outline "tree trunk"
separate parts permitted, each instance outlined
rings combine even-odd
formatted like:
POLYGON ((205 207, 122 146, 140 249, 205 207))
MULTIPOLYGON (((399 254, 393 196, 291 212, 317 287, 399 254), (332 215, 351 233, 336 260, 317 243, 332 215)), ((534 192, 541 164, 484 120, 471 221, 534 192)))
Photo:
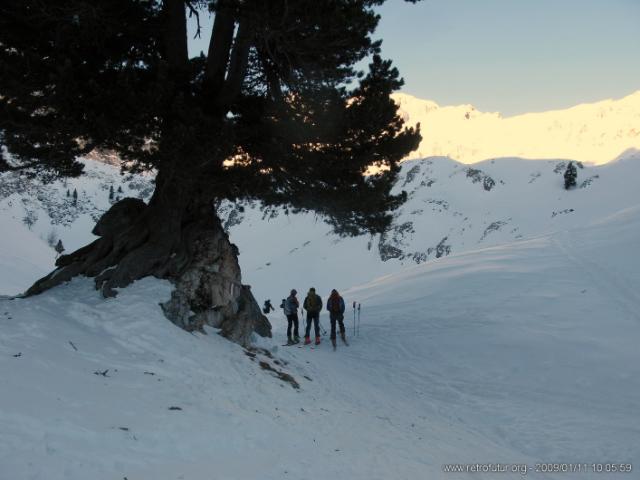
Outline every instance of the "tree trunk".
POLYGON ((216 214, 211 197, 189 180, 195 176, 184 174, 177 178, 159 171, 156 181, 156 188, 148 206, 138 199, 126 198, 112 206, 97 223, 93 232, 101 238, 71 254, 62 256, 56 262, 57 269, 34 284, 25 294, 34 295, 67 281, 78 275, 94 276, 96 288, 106 297, 117 295, 116 289, 125 287, 136 280, 150 275, 171 281, 175 287, 169 300, 162 305, 164 313, 172 322, 188 331, 201 330, 205 324, 221 329, 221 334, 242 345, 248 345, 253 331, 263 336, 271 336, 271 326, 261 311, 248 286, 242 285, 237 249, 229 240, 216 214))

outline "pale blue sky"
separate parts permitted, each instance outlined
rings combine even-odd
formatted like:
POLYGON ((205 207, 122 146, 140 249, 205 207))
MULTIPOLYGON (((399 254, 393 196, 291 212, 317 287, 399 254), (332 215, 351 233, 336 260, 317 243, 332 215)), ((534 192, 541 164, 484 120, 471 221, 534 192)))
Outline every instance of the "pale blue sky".
MULTIPOLYGON (((383 40, 383 56, 393 59, 405 80, 404 92, 445 105, 470 103, 483 111, 499 111, 506 115, 568 107, 579 103, 622 97, 640 89, 640 0, 424 0, 414 5, 400 0, 390 0, 378 11, 383 16, 375 36, 383 40)), ((192 54, 206 49, 208 37, 192 43, 192 54)), ((206 20, 207 27, 210 31, 211 20, 206 20)))

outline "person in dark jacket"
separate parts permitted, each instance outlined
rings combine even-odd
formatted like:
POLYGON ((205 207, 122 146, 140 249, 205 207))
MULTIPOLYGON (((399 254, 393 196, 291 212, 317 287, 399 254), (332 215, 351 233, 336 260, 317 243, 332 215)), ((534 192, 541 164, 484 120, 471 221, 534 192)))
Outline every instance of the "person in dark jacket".
POLYGON ((303 307, 307 312, 307 320, 305 336, 305 345, 310 344, 311 343, 310 336, 311 322, 314 321, 315 337, 316 337, 315 342, 316 345, 320 344, 319 315, 323 305, 321 297, 317 295, 314 288, 310 288, 306 298, 304 299, 303 307))
POLYGON ((335 347, 336 335, 336 322, 338 322, 340 330, 341 337, 344 342, 347 343, 345 333, 344 318, 345 304, 343 299, 339 294, 336 289, 333 289, 327 302, 327 309, 330 313, 331 329, 331 336, 330 336, 332 343, 335 347))
POLYGON ((271 303, 270 299, 268 299, 264 301, 263 312, 265 314, 269 314, 270 312, 275 310, 275 309, 271 303))
POLYGON ((292 289, 289 297, 287 297, 284 303, 284 310, 288 323, 287 332, 288 344, 295 344, 299 343, 299 323, 298 314, 299 302, 296 296, 297 292, 295 289, 292 289))

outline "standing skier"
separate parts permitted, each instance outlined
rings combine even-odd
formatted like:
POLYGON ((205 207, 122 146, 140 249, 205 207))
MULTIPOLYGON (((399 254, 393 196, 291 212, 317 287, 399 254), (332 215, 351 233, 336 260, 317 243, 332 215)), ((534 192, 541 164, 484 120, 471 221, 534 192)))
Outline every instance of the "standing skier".
POLYGON ((288 344, 290 345, 299 343, 299 325, 298 314, 299 302, 296 297, 297 291, 292 289, 289 296, 284 302, 284 312, 287 318, 288 324, 287 330, 288 344), (292 335, 292 326, 293 328, 293 338, 292 335))
POLYGON ((333 289, 327 303, 327 309, 330 313, 331 331, 331 341, 334 347, 336 346, 336 320, 339 324, 341 338, 346 345, 347 343, 345 333, 344 318, 345 304, 343 299, 339 294, 336 289, 333 289))
POLYGON ((322 298, 315 293, 315 288, 310 288, 306 298, 304 299, 303 307, 307 312, 307 322, 305 336, 305 345, 310 344, 311 343, 310 336, 311 322, 314 321, 315 337, 316 337, 315 342, 316 345, 320 344, 319 314, 322 309, 322 298))

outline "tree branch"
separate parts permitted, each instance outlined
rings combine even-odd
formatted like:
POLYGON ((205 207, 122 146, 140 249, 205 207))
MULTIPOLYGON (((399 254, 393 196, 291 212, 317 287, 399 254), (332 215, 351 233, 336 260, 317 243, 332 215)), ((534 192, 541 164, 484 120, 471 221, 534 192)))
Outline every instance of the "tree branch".
POLYGON ((275 71, 274 72, 275 67, 267 63, 266 59, 262 58, 261 60, 262 66, 263 71, 266 78, 269 89, 269 93, 272 99, 276 101, 281 101, 283 97, 282 90, 279 77, 275 71))
POLYGON ((172 69, 185 69, 188 65, 187 33, 186 24, 185 0, 165 0, 163 3, 163 13, 165 26, 164 39, 163 37, 166 59, 172 69))
POLYGON ((194 7, 191 0, 186 0, 186 6, 188 7, 189 11, 189 19, 193 16, 195 16, 197 24, 197 27, 196 32, 193 38, 195 39, 201 37, 201 27, 199 14, 198 10, 194 7))
POLYGON ((209 98, 215 98, 219 93, 223 85, 231 48, 233 37, 235 22, 232 9, 228 3, 221 0, 216 11, 212 34, 209 46, 205 70, 204 83, 205 95, 209 98))
POLYGON ((217 102, 220 105, 228 105, 235 99, 240 92, 246 73, 248 62, 249 51, 251 44, 251 29, 248 20, 243 19, 239 25, 234 44, 227 76, 224 86, 221 93, 218 97, 217 102))
POLYGON ((41 165, 41 162, 37 161, 27 162, 29 163, 18 165, 12 165, 5 160, 4 158, 0 158, 0 173, 5 172, 10 172, 26 170, 41 165))

